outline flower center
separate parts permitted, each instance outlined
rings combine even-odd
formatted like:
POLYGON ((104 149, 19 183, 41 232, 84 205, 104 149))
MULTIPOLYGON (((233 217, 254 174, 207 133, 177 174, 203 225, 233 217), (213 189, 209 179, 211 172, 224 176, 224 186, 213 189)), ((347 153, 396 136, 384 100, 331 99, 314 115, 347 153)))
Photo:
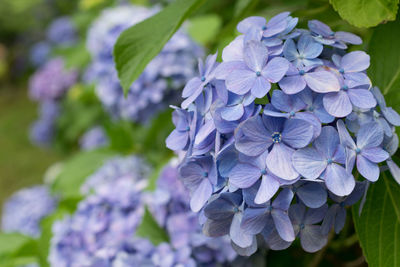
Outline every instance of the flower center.
POLYGON ((203 175, 203 177, 207 178, 208 176, 208 172, 204 172, 203 175))
POLYGON ((344 69, 342 68, 338 70, 340 71, 339 72, 342 74, 344 73, 344 69))
POLYGON ((264 31, 268 28, 267 27, 265 24, 262 28, 263 32, 264 31))
POLYGON ((332 32, 328 35, 332 37, 335 35, 335 32, 332 32))
POLYGON ((332 164, 333 162, 333 160, 331 158, 327 160, 327 162, 328 164, 332 164))
POLYGON ((275 143, 280 143, 281 141, 281 133, 277 132, 274 132, 272 135, 272 141, 275 143))
POLYGON ((188 125, 185 130, 188 131, 190 131, 190 127, 188 125))
POLYGON ((314 107, 312 106, 310 106, 308 110, 312 112, 313 110, 314 112, 314 107))
POLYGON ((299 73, 299 75, 303 76, 305 73, 305 71, 304 70, 300 70, 299 73))
POLYGON ((201 79, 202 83, 203 82, 206 80, 205 76, 202 76, 201 79))
POLYGON ((345 205, 345 203, 344 202, 340 202, 339 206, 343 208, 345 205))
POLYGON ((295 116, 295 112, 293 111, 292 111, 289 113, 291 117, 294 117, 295 116))
POLYGON ((347 91, 348 90, 348 86, 346 85, 345 84, 342 88, 342 90, 347 91))
POLYGON ((304 223, 302 223, 299 225, 300 229, 304 229, 305 226, 304 223))
POLYGON ((356 154, 358 154, 362 151, 361 150, 360 148, 356 148, 355 150, 356 154))
POLYGON ((261 76, 261 72, 259 71, 257 71, 256 74, 256 76, 261 76))
POLYGON ((261 169, 263 170, 260 170, 260 172, 262 175, 266 175, 267 173, 265 169, 261 169))

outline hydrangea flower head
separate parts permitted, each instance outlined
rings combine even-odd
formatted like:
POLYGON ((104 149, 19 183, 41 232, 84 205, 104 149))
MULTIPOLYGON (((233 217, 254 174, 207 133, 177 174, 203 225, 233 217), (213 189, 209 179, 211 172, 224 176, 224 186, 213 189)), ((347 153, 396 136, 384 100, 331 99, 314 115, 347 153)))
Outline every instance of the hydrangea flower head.
POLYGON ((225 47, 222 53, 222 63, 215 62, 215 55, 207 57, 207 74, 194 78, 188 82, 182 95, 184 99, 180 108, 174 107, 173 121, 176 127, 166 141, 166 146, 182 155, 179 173, 191 196, 192 211, 204 213, 203 230, 208 236, 227 236, 231 239, 233 247, 239 254, 252 255, 257 249, 257 237, 262 238, 270 249, 278 250, 285 249, 297 238, 305 251, 316 252, 326 244, 329 231, 334 228, 337 233, 343 228, 346 212, 344 207, 352 205, 366 193, 368 182, 376 182, 380 175, 381 165, 386 163, 396 180, 400 182, 400 169, 390 157, 396 152, 399 142, 394 128, 400 124, 400 115, 388 106, 378 88, 372 86, 366 72, 370 62, 369 56, 363 51, 346 52, 348 44, 360 44, 362 39, 350 33, 332 31, 327 25, 315 20, 309 22, 309 30, 296 30, 297 19, 284 12, 267 21, 260 17, 249 17, 238 24, 238 31, 242 34, 225 47))
POLYGON ((37 101, 56 100, 63 96, 68 89, 76 82, 77 78, 77 73, 74 71, 66 70, 64 64, 63 60, 60 58, 56 58, 49 61, 43 66, 31 77, 29 85, 29 91, 31 98, 37 101))
POLYGON ((40 236, 40 223, 42 219, 53 212, 57 205, 57 199, 51 195, 49 189, 45 186, 34 186, 34 187, 23 189, 13 194, 4 205, 2 217, 2 230, 5 232, 16 232, 36 238, 40 236))
POLYGON ((166 166, 162 172, 155 191, 143 191, 147 184, 146 176, 141 175, 137 157, 131 156, 126 158, 115 158, 108 162, 91 177, 83 188, 86 193, 85 199, 79 203, 78 209, 73 215, 55 223, 53 227, 54 235, 51 242, 50 263, 59 266, 70 266, 78 263, 90 266, 131 266, 135 265, 146 266, 214 266, 234 261, 237 255, 228 245, 230 240, 226 238, 212 239, 201 234, 201 227, 198 223, 197 215, 189 209, 189 196, 178 178, 178 170, 172 165, 166 166), (165 242, 155 245, 145 238, 135 236, 136 229, 141 223, 146 206, 158 223, 168 234, 170 242, 165 242), (84 189, 89 187, 93 190, 88 191, 84 189))
POLYGON ((87 76, 96 84, 96 93, 105 107, 114 117, 141 122, 146 121, 159 111, 166 108, 169 104, 173 103, 177 96, 176 89, 180 89, 195 73, 196 58, 202 55, 202 49, 182 30, 176 33, 157 56, 149 63, 139 78, 132 84, 128 93, 125 98, 116 72, 113 59, 113 47, 119 36, 125 29, 144 20, 157 12, 157 8, 149 8, 130 5, 125 5, 114 8, 106 9, 92 25, 88 33, 87 46, 92 55, 92 63, 88 70, 87 76))
POLYGON ((50 25, 47 30, 47 39, 52 43, 56 45, 61 45, 66 46, 74 44, 77 40, 77 31, 74 24, 73 23, 69 17, 60 17, 53 21, 50 25))
POLYGON ((107 146, 109 142, 106 134, 101 126, 95 126, 87 131, 81 138, 79 143, 82 150, 91 150, 102 147, 107 146))

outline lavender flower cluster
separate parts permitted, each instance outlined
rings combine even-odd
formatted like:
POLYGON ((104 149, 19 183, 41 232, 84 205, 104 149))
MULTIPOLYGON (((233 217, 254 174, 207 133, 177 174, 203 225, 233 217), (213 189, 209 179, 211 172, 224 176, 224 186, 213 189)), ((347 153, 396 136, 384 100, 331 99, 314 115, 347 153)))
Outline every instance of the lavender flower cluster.
POLYGON ((81 150, 87 151, 106 146, 110 143, 107 136, 104 130, 101 126, 96 126, 94 127, 93 127, 83 134, 79 141, 81 150))
POLYGON ((237 29, 241 34, 222 51, 222 63, 216 62, 217 54, 208 56, 204 64, 199 62, 199 75, 187 83, 182 94, 184 100, 181 107, 174 107, 173 120, 176 127, 166 141, 167 147, 185 155, 180 167, 181 179, 191 193, 190 209, 204 214, 203 232, 209 236, 229 236, 238 254, 251 255, 257 250, 256 236, 261 237, 270 248, 276 250, 288 248, 297 236, 304 250, 310 252, 318 251, 326 244, 328 233, 333 227, 337 234, 344 226, 346 215, 346 207, 354 204, 365 194, 368 182, 376 182, 380 174, 379 163, 386 162, 398 182, 400 170, 390 158, 398 148, 398 140, 394 127, 400 125, 400 116, 386 104, 378 88, 372 86, 366 73, 371 58, 363 51, 346 52, 348 44, 361 44, 362 40, 356 35, 345 32, 335 32, 322 22, 314 20, 308 22, 308 29, 295 29, 298 19, 291 17, 289 12, 283 12, 267 21, 261 17, 249 17, 239 23, 237 29), (365 181, 356 181, 352 173, 355 168, 365 181))
POLYGON ((53 212, 57 205, 57 199, 51 195, 49 189, 45 186, 34 186, 34 187, 23 189, 15 193, 8 200, 3 207, 2 218, 2 230, 5 232, 16 232, 36 238, 40 236, 40 223, 43 218, 53 212))
POLYGON ((29 85, 29 92, 31 99, 40 102, 40 117, 32 126, 30 135, 32 141, 36 144, 45 146, 51 142, 54 134, 54 129, 57 117, 59 116, 60 110, 59 103, 62 98, 70 87, 77 81, 78 75, 76 71, 72 70, 66 70, 62 58, 56 58, 49 61, 43 66, 31 77, 29 85))
POLYGON ((72 215, 54 224, 49 259, 51 266, 163 266, 202 266, 211 266, 216 263, 230 261, 236 258, 236 253, 226 245, 229 240, 204 238, 201 234, 201 229, 195 216, 187 207, 187 194, 177 178, 177 168, 168 167, 162 174, 157 189, 154 193, 144 191, 148 184, 147 179, 149 168, 141 159, 134 156, 124 158, 119 157, 112 159, 89 178, 82 188, 82 192, 87 196, 79 203, 77 211, 72 215), (135 236, 135 232, 142 221, 146 205, 152 210, 161 227, 165 227, 172 243, 163 243, 155 245, 145 238, 135 236), (181 227, 176 227, 178 222, 181 227))
POLYGON ((151 61, 138 79, 131 86, 127 96, 125 98, 116 72, 112 54, 114 45, 121 32, 131 26, 155 14, 158 9, 127 5, 104 10, 100 16, 93 24, 88 32, 87 47, 92 55, 92 63, 86 74, 86 80, 96 82, 96 93, 107 110, 115 117, 140 122, 144 122, 151 118, 154 114, 167 107, 166 102, 170 102, 177 97, 176 89, 182 88, 189 78, 193 76, 195 71, 196 58, 202 55, 202 49, 196 44, 182 31, 175 34, 156 58, 151 61))

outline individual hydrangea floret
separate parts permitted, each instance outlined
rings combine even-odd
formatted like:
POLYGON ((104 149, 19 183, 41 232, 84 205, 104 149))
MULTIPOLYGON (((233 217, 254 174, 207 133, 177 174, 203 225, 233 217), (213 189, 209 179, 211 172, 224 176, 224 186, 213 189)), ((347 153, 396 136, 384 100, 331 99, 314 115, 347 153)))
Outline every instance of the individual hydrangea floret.
POLYGON ((51 194, 49 190, 46 186, 34 186, 34 187, 23 189, 15 193, 8 199, 3 208, 2 219, 2 230, 5 232, 16 232, 36 238, 40 236, 41 231, 40 224, 41 220, 53 212, 57 205, 57 199, 53 196, 51 194))
POLYGON ((53 237, 51 241, 49 260, 52 265, 63 266, 74 266, 79 263, 88 266, 163 266, 167 267, 180 266, 216 266, 234 261, 238 256, 229 245, 230 240, 226 238, 212 238, 203 236, 197 215, 189 209, 189 196, 178 177, 178 171, 174 163, 169 164, 162 170, 154 191, 143 190, 148 186, 147 175, 140 170, 141 166, 144 162, 134 156, 124 158, 118 157, 110 160, 92 176, 88 180, 82 189, 86 197, 78 205, 77 212, 53 224, 53 237), (147 208, 160 226, 166 231, 169 241, 154 244, 146 238, 136 236, 136 232, 142 221, 147 208))
POLYGON ((85 151, 92 150, 98 148, 108 146, 109 142, 108 138, 104 130, 101 126, 95 126, 87 131, 81 138, 79 142, 80 144, 80 148, 83 150, 87 150, 85 151))
POLYGON ((104 10, 91 26, 88 33, 87 47, 92 55, 92 62, 85 76, 89 81, 96 83, 96 93, 104 106, 114 117, 140 122, 146 122, 157 113, 166 108, 171 104, 175 103, 178 95, 177 89, 181 89, 190 77, 194 76, 196 63, 196 59, 202 55, 202 49, 182 30, 178 31, 164 47, 162 51, 149 63, 141 75, 131 86, 125 97, 118 78, 113 57, 113 47, 121 33, 129 27, 140 22, 156 13, 158 8, 149 8, 130 5, 121 6, 104 10))
POLYGON ((241 255, 252 255, 262 243, 274 250, 287 249, 297 237, 306 252, 316 252, 326 244, 329 232, 333 227, 337 233, 343 228, 346 215, 346 207, 353 205, 366 194, 368 183, 377 181, 381 172, 388 168, 396 180, 400 183, 400 168, 396 165, 394 155, 397 150, 399 142, 395 127, 400 125, 400 115, 387 105, 379 89, 373 86, 366 73, 371 58, 363 51, 346 51, 349 44, 361 44, 361 39, 354 34, 343 32, 334 32, 324 23, 315 20, 308 22, 309 30, 296 29, 297 19, 290 16, 290 12, 282 12, 268 21, 260 17, 251 17, 239 22, 237 29, 241 34, 222 50, 222 62, 215 61, 216 55, 207 56, 206 67, 200 67, 200 75, 188 82, 182 95, 184 99, 180 107, 174 107, 173 118, 175 128, 166 140, 166 145, 181 156, 179 172, 183 183, 191 194, 191 209, 205 215, 202 221, 204 234, 211 236, 229 236, 234 249, 241 255))

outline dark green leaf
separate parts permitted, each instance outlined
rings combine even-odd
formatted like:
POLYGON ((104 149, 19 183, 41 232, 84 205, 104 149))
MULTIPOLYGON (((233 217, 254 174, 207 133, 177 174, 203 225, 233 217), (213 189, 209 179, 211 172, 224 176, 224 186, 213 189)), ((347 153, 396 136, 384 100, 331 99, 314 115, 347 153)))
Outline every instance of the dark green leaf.
POLYGON ((160 227, 148 209, 146 207, 145 212, 141 223, 139 226, 136 231, 136 235, 139 237, 147 238, 148 239, 155 245, 157 245, 163 242, 168 242, 169 239, 167 234, 165 230, 160 227))
POLYGON ((17 233, 0 233, 0 258, 4 257, 5 256, 14 255, 22 251, 28 247, 32 247, 35 241, 31 238, 17 233))
POLYGON ((385 21, 395 20, 397 12, 398 6, 398 0, 330 0, 330 2, 334 8, 344 20, 346 20, 351 24, 358 27, 372 27, 377 25, 385 21))
POLYGON ((120 80, 125 93, 127 93, 131 85, 139 76, 149 62, 161 51, 163 47, 181 25, 186 18, 198 7, 206 0, 177 0, 157 14, 146 20, 126 30, 120 35, 114 48, 114 56, 120 80))
POLYGON ((85 182, 86 178, 102 166, 106 159, 110 158, 112 156, 116 153, 110 150, 102 149, 92 151, 86 152, 82 152, 74 156, 65 162, 61 173, 57 176, 55 181, 53 185, 53 190, 59 194, 61 194, 62 198, 78 198, 81 196, 80 191, 80 186, 85 182))
POLYGON ((400 20, 388 23, 384 25, 381 25, 375 29, 371 38, 368 52, 371 57, 371 65, 368 70, 368 74, 374 85, 378 86, 385 95, 392 92, 397 92, 400 87, 400 55, 399 51, 400 45, 400 20))
POLYGON ((371 184, 368 193, 366 201, 362 211, 361 216, 358 216, 358 205, 353 207, 353 215, 355 226, 365 258, 371 267, 391 267, 400 265, 400 186, 394 180, 390 173, 388 172, 382 174, 379 180, 375 184, 371 184))

